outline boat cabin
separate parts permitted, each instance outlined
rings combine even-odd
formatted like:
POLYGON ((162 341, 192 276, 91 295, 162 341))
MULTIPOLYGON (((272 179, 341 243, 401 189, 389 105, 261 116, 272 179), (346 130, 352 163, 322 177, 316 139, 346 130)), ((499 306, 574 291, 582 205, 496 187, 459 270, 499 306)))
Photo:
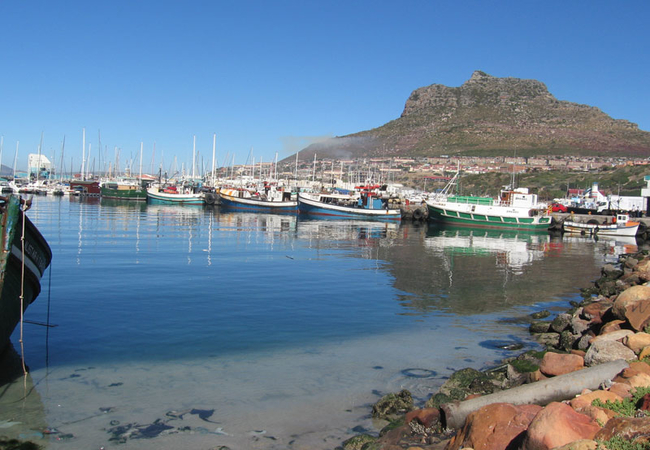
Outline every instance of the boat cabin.
POLYGON ((526 208, 537 207, 537 195, 529 193, 527 188, 518 188, 516 189, 506 189, 501 191, 499 199, 501 204, 516 207, 526 208))

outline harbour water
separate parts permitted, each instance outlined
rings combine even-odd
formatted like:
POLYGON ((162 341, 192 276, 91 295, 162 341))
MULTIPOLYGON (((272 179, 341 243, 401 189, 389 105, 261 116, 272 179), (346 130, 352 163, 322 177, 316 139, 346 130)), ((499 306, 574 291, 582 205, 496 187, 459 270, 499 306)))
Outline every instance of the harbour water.
MULTIPOLYGON (((331 449, 360 430, 378 431, 370 416, 371 405, 383 394, 409 388, 418 403, 423 403, 453 371, 464 367, 485 368, 514 353, 501 347, 516 343, 534 349, 523 317, 540 308, 561 309, 598 275, 601 265, 635 243, 541 234, 441 228, 426 224, 391 224, 353 221, 307 220, 297 216, 226 212, 215 208, 155 205, 93 199, 39 197, 28 214, 49 242, 54 256, 39 298, 27 311, 22 340, 30 375, 11 386, 18 395, 0 408, 0 435, 29 439, 48 448, 111 448, 120 444, 127 449, 212 449, 223 445, 233 449, 331 449)), ((17 349, 20 336, 17 329, 12 338, 17 349)))

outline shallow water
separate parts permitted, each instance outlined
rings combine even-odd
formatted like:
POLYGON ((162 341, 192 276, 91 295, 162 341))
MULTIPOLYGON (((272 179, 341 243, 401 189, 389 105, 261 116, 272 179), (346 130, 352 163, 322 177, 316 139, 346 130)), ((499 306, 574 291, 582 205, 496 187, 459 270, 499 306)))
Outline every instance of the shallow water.
MULTIPOLYGON (((389 224, 351 221, 305 220, 295 216, 229 212, 200 208, 66 198, 37 198, 28 214, 49 242, 55 258, 42 281, 43 291, 26 315, 26 321, 54 323, 54 328, 25 323, 25 358, 31 369, 30 410, 16 403, 0 411, 0 435, 28 437, 50 448, 97 448, 116 444, 121 436, 127 448, 210 448, 225 444, 232 448, 334 448, 358 426, 376 432, 369 407, 380 395, 407 387, 421 404, 453 371, 465 367, 484 368, 511 354, 494 346, 502 341, 532 346, 525 323, 515 320, 541 307, 561 307, 597 276, 601 265, 633 243, 596 242, 585 238, 552 238, 547 234, 442 229, 426 224, 389 224), (133 434, 134 424, 149 425, 147 433, 133 434), (44 422, 54 433, 42 436, 44 422), (132 433, 119 433, 130 424, 132 433)), ((22 380, 12 388, 25 391, 22 380)))

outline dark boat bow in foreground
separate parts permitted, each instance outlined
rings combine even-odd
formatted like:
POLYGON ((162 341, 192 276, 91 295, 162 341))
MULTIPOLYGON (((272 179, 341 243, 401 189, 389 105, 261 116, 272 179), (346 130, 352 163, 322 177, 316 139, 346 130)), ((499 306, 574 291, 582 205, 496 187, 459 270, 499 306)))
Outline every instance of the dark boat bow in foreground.
POLYGON ((40 280, 51 261, 52 255, 49 245, 35 226, 24 213, 23 206, 27 206, 21 198, 13 195, 5 197, 0 197, 0 348, 1 353, 9 342, 11 334, 21 318, 22 314, 41 292, 40 280))

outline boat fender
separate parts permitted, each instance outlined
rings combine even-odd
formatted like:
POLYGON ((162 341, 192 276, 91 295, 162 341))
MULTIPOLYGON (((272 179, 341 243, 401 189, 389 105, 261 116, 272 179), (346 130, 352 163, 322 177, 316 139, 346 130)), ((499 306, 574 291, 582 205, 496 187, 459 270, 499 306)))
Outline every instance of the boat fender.
POLYGON ((215 202, 215 195, 212 193, 206 193, 205 196, 205 203, 209 205, 213 205, 215 202))
POLYGON ((413 219, 414 220, 418 221, 422 220, 423 216, 423 212, 420 208, 414 210, 412 215, 413 219))
POLYGON ((536 215, 537 215, 537 210, 530 210, 529 212, 529 216, 532 217, 536 215))

